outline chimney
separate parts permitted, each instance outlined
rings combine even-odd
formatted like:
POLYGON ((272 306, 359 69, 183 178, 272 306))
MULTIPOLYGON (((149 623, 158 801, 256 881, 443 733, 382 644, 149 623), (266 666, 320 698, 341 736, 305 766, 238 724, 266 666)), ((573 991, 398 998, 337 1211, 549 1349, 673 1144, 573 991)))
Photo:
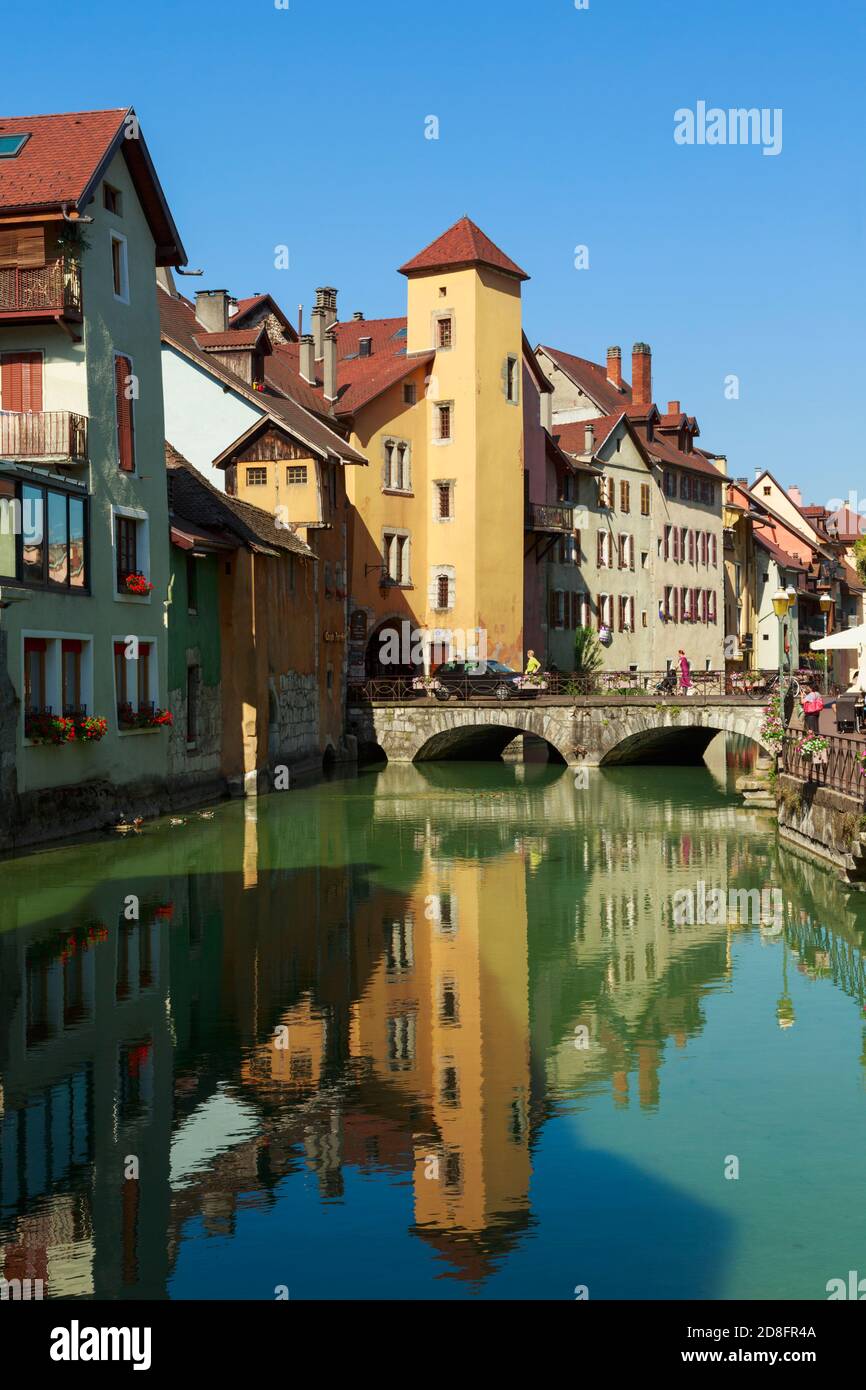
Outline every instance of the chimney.
POLYGON ((333 402, 337 396, 337 343, 336 334, 332 329, 325 334, 324 351, 324 393, 326 400, 333 402))
POLYGON ((319 287, 316 291, 316 306, 325 310, 325 328, 328 328, 337 321, 337 290, 332 287, 319 287))
POLYGON ((588 423, 585 427, 585 453, 591 455, 594 453, 595 439, 594 427, 592 423, 588 423))
POLYGON ((668 415, 679 415, 681 413, 681 405, 680 401, 677 400, 673 401, 669 401, 667 411, 668 415))
POLYGON ((803 506, 802 494, 798 485, 791 485, 788 489, 788 494, 792 502, 799 508, 803 506))
POLYGON ((622 389, 622 370, 621 349, 617 346, 608 347, 607 354, 607 376, 609 381, 618 389, 622 389))
MULTIPOLYGON (((324 355, 324 344, 326 324, 325 319, 325 308, 318 302, 311 312, 312 325, 315 347, 315 360, 320 361, 324 355)), ((317 295, 321 292, 317 291, 317 295)))
POLYGON ((354 322, 360 322, 364 321, 364 315, 363 311, 355 311, 353 315, 354 322))
POLYGON ((300 373, 303 379, 312 384, 316 385, 315 358, 315 340, 312 334, 300 335, 300 373))
POLYGON ((632 358, 632 392, 633 404, 637 406, 649 406, 652 402, 652 380, 651 367, 652 359, 650 346, 642 342, 634 343, 632 358))
POLYGON ((303 335, 303 304, 298 304, 298 327, 297 331, 299 340, 303 335))
POLYGON ((227 291, 223 290, 197 291, 195 311, 197 320, 207 332, 219 333, 227 331, 228 323, 228 309, 229 297, 227 291))

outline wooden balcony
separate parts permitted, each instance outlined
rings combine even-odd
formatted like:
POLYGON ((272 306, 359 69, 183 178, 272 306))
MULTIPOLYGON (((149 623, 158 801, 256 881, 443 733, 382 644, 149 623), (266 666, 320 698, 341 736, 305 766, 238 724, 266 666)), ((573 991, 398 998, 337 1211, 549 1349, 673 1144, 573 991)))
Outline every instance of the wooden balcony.
POLYGON ((0 268, 0 323, 24 324, 67 319, 78 321, 82 318, 81 278, 78 263, 70 258, 59 257, 41 266, 32 268, 10 267, 0 268))
POLYGON ((0 458, 15 461, 85 463, 87 459, 87 418, 69 411, 56 411, 25 413, 0 412, 0 458))
POLYGON ((574 530, 573 505, 568 503, 546 504, 528 502, 526 506, 525 521, 525 529, 529 531, 559 534, 569 534, 574 530))

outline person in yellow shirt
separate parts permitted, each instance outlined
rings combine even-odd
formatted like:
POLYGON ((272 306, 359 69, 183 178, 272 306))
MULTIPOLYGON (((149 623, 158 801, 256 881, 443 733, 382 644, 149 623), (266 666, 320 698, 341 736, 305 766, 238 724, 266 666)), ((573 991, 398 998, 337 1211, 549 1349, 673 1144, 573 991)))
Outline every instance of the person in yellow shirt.
POLYGON ((541 670, 541 663, 535 656, 534 652, 531 648, 528 652, 528 658, 525 673, 526 677, 534 675, 541 670))

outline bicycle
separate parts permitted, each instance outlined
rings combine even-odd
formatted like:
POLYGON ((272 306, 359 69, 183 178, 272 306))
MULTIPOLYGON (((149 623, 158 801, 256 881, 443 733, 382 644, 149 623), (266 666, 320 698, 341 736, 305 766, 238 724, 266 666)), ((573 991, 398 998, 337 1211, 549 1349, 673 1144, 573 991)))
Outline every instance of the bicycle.
MULTIPOLYGON (((756 700, 768 700, 779 694, 779 672, 755 672, 742 676, 742 688, 749 697, 756 700)), ((786 675, 784 679, 785 695, 792 694, 795 700, 800 694, 800 683, 794 675, 786 675)))

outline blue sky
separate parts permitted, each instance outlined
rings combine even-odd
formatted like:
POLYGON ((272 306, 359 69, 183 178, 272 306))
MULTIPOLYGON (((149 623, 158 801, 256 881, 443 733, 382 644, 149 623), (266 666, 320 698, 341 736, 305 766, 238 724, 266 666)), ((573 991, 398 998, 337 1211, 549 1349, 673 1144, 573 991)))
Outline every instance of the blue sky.
POLYGON ((863 392, 863 64, 866 12, 851 0, 593 0, 581 11, 569 0, 441 0, 427 7, 398 0, 290 0, 286 11, 265 0, 155 0, 118 8, 115 0, 71 6, 54 0, 37 8, 14 6, 4 17, 4 48, 3 115, 134 105, 191 259, 206 275, 186 285, 273 292, 293 319, 319 283, 339 286, 341 318, 360 308, 370 317, 405 312, 405 283, 395 268, 466 212, 533 276, 524 291, 527 335, 601 361, 608 343, 620 343, 627 371, 634 340, 653 347, 655 399, 677 398, 700 420, 703 446, 728 454, 734 476, 765 466, 818 502, 865 490, 858 405, 863 392), (753 146, 677 146, 673 112, 697 105, 783 109, 783 148, 776 158, 753 146), (274 247, 289 246, 290 269, 274 269, 274 247), (589 247, 589 269, 575 270, 575 246, 589 247), (439 140, 425 140, 425 117, 440 121, 439 140), (739 399, 726 399, 725 382, 739 377, 739 399))

